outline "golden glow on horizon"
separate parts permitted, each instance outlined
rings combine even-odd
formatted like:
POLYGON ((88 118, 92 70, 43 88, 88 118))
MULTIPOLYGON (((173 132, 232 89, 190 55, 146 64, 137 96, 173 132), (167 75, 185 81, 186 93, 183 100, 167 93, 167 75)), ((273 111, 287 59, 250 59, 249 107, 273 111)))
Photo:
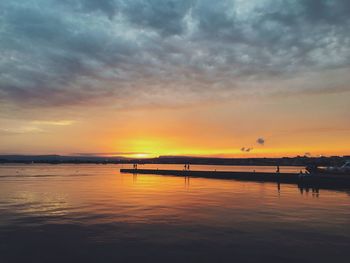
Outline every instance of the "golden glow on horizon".
MULTIPOLYGON (((302 156, 310 152, 308 148, 304 148, 301 146, 276 148, 267 146, 257 146, 250 151, 252 152, 242 152, 240 148, 223 148, 219 149, 215 148, 214 149, 202 147, 200 148, 191 148, 179 143, 175 145, 168 145, 161 143, 166 141, 166 139, 162 139, 158 141, 154 140, 140 140, 132 142, 130 148, 136 154, 126 154, 125 157, 136 158, 150 158, 162 156, 183 156, 206 157, 220 157, 225 158, 237 157, 241 158, 268 157, 284 157, 302 156)), ((314 147, 311 156, 342 155, 346 155, 350 152, 345 148, 334 148, 325 152, 325 148, 331 149, 330 145, 323 144, 317 147, 314 147)))
POLYGON ((103 109, 87 109, 78 120, 69 116, 69 121, 60 121, 52 122, 35 120, 35 124, 39 130, 19 130, 14 128, 28 125, 33 125, 33 121, 2 121, 0 132, 1 153, 32 154, 59 154, 68 155, 78 153, 90 154, 95 153, 104 156, 121 156, 137 158, 148 158, 169 155, 223 157, 275 157, 303 155, 310 152, 312 156, 350 155, 350 124, 347 120, 349 107, 350 93, 339 95, 329 95, 315 97, 295 98, 274 98, 251 101, 247 103, 236 102, 217 105, 203 105, 199 107, 187 107, 176 109, 144 109, 121 112, 114 112, 103 109), (256 141, 260 136, 266 140, 265 145, 259 145, 256 141), (249 152, 242 152, 241 147, 254 148, 249 152))

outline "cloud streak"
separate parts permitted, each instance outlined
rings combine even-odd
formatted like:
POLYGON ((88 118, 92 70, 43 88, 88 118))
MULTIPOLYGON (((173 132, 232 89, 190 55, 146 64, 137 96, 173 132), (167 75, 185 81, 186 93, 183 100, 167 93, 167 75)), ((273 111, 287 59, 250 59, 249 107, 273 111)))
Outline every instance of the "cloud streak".
POLYGON ((27 134, 40 133, 45 132, 41 128, 33 126, 23 126, 25 127, 12 128, 0 129, 0 136, 17 135, 27 134))
POLYGON ((32 121, 32 123, 36 125, 55 126, 69 126, 75 123, 73 122, 75 121, 67 120, 63 120, 51 121, 47 121, 35 120, 37 121, 32 121))

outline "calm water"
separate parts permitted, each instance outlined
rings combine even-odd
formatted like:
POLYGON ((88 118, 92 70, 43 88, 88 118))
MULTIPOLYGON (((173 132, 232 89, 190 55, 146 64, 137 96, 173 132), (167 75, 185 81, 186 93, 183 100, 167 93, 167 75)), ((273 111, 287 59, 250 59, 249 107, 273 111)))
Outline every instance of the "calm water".
MULTIPOLYGON (((171 262, 350 262, 350 192, 321 190, 319 192, 307 191, 292 185, 281 185, 279 189, 275 183, 242 182, 231 180, 223 180, 145 175, 119 174, 119 165, 1 165, 0 170, 0 262, 171 262)), ((254 167, 258 171, 265 167, 254 167)), ((213 166, 208 169, 219 169, 213 166)))

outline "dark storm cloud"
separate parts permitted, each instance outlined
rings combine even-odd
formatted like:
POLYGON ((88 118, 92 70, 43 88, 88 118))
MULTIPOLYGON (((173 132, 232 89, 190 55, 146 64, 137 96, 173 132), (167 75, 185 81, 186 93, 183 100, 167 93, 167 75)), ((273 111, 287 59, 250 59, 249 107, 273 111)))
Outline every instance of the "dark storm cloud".
POLYGON ((261 145, 264 145, 265 143, 265 139, 261 137, 257 139, 256 142, 257 143, 261 145))
MULTIPOLYGON (((350 67, 350 2, 346 0, 321 1, 305 0, 286 1, 270 0, 249 1, 237 0, 136 0, 132 1, 112 0, 31 0, 25 1, 13 0, 0 2, 0 101, 8 103, 22 103, 39 106, 55 106, 88 103, 107 98, 115 101, 135 95, 151 101, 152 97, 164 99, 169 93, 171 100, 177 100, 177 94, 186 95, 190 99, 209 98, 218 93, 224 97, 233 90, 239 92, 259 86, 261 79, 277 79, 286 85, 280 89, 289 89, 288 80, 304 72, 321 73, 326 70, 343 70, 350 67)), ((330 89, 332 82, 326 88, 316 75, 310 88, 306 82, 300 89, 315 91, 330 89)), ((346 79, 337 78, 337 86, 346 86, 346 79)), ((270 88, 264 87, 267 93, 270 88)))

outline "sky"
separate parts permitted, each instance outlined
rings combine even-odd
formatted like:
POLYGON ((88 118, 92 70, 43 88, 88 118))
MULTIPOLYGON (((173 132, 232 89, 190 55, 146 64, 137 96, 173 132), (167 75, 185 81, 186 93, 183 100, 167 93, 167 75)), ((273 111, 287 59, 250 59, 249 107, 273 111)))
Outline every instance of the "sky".
POLYGON ((112 155, 138 157, 165 155, 181 155, 239 157, 265 157, 307 155, 350 155, 350 1, 346 0, 95 0, 0 0, 0 154, 55 154, 112 155))

